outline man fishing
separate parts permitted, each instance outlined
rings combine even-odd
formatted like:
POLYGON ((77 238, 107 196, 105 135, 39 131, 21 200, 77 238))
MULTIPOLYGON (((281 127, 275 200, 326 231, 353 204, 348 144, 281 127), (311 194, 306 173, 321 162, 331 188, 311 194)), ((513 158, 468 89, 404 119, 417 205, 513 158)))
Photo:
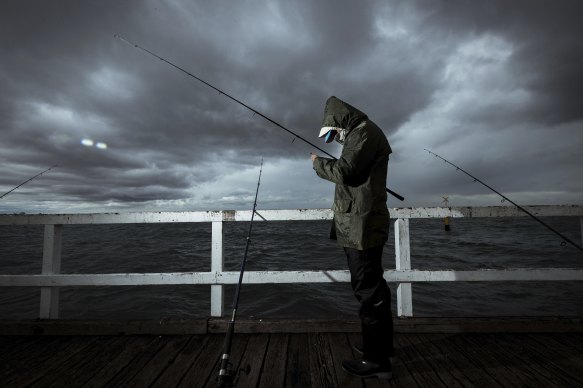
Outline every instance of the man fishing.
POLYGON ((389 155, 392 151, 387 139, 382 130, 363 113, 354 107, 333 96, 326 101, 322 126, 319 136, 329 143, 335 140, 343 145, 342 154, 338 160, 311 155, 313 167, 318 176, 336 184, 333 207, 334 217, 330 238, 336 239, 345 251, 351 275, 351 283, 355 296, 360 303, 359 314, 362 326, 362 346, 357 346, 356 350, 362 353, 362 360, 345 360, 342 364, 343 369, 348 373, 362 378, 367 377, 390 378, 392 375, 390 357, 394 355, 390 289, 383 278, 382 257, 383 247, 388 238, 389 224, 389 214, 387 206, 386 180, 389 155))

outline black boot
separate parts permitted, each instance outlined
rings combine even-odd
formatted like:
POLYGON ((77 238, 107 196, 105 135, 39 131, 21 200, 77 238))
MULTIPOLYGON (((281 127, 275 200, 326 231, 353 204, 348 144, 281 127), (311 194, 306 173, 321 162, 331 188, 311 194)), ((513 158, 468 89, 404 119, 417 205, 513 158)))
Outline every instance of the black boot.
POLYGON ((390 379, 392 376, 392 372, 390 360, 381 364, 370 361, 364 360, 346 360, 342 362, 342 367, 344 371, 354 376, 362 378, 375 377, 382 379, 390 379))

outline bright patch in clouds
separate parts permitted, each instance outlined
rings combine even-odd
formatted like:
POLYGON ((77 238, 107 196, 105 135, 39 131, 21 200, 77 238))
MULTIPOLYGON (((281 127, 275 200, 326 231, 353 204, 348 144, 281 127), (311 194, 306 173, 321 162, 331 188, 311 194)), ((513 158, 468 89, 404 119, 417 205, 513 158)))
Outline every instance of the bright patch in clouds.
POLYGON ((96 148, 103 149, 107 149, 107 144, 102 142, 95 142, 94 140, 86 138, 85 138, 81 140, 81 144, 88 147, 92 147, 95 146, 96 148))
POLYGON ((89 87, 101 96, 105 98, 112 98, 124 100, 130 99, 134 95, 133 90, 135 87, 135 83, 131 76, 109 67, 102 67, 89 75, 89 87))

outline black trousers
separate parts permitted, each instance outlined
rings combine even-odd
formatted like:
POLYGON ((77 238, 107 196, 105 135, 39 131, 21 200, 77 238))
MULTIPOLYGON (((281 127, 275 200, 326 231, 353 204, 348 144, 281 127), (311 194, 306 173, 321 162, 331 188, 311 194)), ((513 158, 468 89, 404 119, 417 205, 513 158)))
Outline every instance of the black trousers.
POLYGON ((383 246, 362 250, 344 247, 351 275, 351 283, 355 296, 360 304, 359 314, 362 327, 363 359, 380 363, 388 362, 390 357, 395 355, 393 343, 393 325, 391 309, 391 293, 383 276, 382 257, 383 246))

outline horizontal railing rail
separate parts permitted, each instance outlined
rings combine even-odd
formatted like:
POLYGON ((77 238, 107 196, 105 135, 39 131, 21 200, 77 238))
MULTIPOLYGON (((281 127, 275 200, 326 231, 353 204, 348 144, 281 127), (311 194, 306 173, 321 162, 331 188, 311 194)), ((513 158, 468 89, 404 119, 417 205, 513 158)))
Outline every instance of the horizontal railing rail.
MULTIPOLYGON (((208 211, 204 212, 160 212, 73 214, 0 214, 0 225, 45 225, 42 265, 42 273, 37 275, 0 275, 0 287, 41 287, 40 318, 56 319, 59 315, 59 288, 66 286, 134 286, 157 285, 211 285, 211 317, 222 317, 224 312, 224 286, 237 283, 239 273, 224 271, 223 244, 223 222, 250 221, 252 211, 208 211), (86 224, 161 223, 173 223, 178 222, 194 223, 201 222, 212 223, 211 271, 205 272, 82 274, 60 274, 62 235, 63 225, 86 224)), ((583 281, 583 268, 524 268, 461 270, 411 270, 409 231, 409 218, 451 218, 520 217, 527 215, 514 207, 498 206, 494 207, 470 207, 398 208, 390 209, 392 217, 396 218, 394 230, 395 236, 395 270, 386 270, 384 276, 387 281, 397 283, 397 310, 399 316, 413 316, 413 311, 411 284, 415 282, 456 282, 509 281, 583 281)), ((246 271, 243 281, 249 284, 350 282, 350 274, 347 270, 315 271, 246 271)), ((332 220, 332 211, 325 209, 300 209, 296 210, 261 210, 261 216, 270 221, 332 220)), ((583 241, 583 205, 557 205, 553 206, 534 206, 526 207, 530 212, 540 217, 553 216, 579 217, 583 241)))

